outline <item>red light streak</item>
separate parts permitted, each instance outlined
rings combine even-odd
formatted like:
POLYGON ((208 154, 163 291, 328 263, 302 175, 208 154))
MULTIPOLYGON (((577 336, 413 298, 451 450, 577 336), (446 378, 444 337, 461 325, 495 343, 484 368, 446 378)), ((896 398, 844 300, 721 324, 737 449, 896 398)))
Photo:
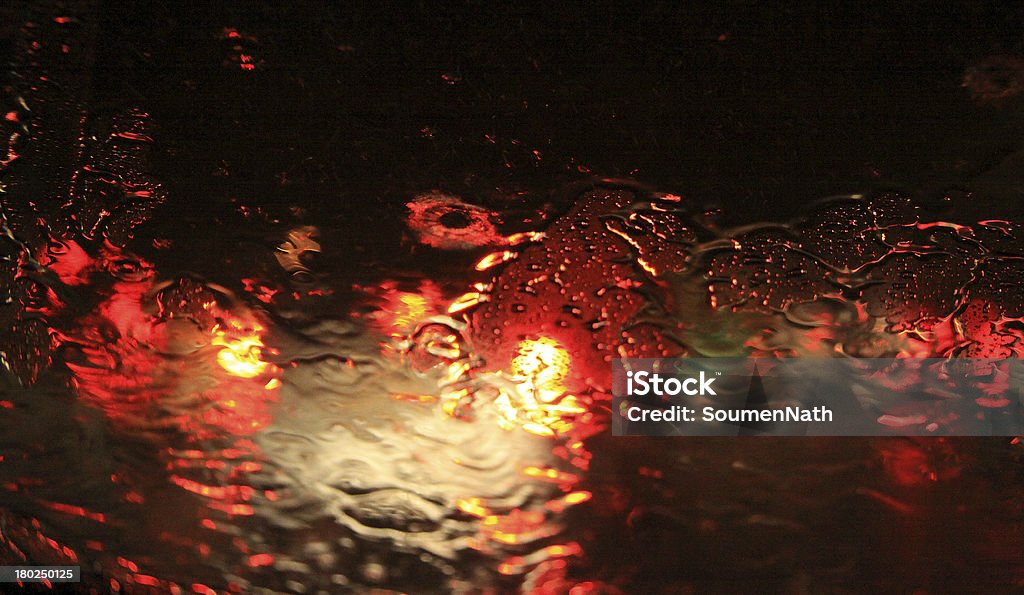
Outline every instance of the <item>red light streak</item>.
POLYGON ((45 507, 63 513, 82 517, 102 523, 106 522, 106 517, 104 514, 91 512, 80 506, 67 504, 56 502, 41 501, 39 502, 45 507))
POLYGON ((249 557, 247 563, 249 566, 254 567, 271 566, 274 562, 274 557, 270 554, 256 554, 249 557))
POLYGON ((155 577, 150 575, 140 574, 133 574, 132 577, 135 583, 143 585, 148 586, 156 587, 161 585, 161 581, 155 577))

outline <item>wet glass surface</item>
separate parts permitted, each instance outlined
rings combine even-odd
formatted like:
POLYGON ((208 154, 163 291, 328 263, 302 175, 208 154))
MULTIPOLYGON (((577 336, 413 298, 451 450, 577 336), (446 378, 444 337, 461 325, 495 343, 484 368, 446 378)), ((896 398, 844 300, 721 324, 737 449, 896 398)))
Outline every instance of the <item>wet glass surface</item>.
POLYGON ((314 2, 130 6, 88 1, 13 3, 0 8, 6 62, 0 204, 0 563, 81 564, 84 592, 572 592, 1008 592, 1023 586, 1021 445, 1013 439, 836 438, 659 439, 610 436, 610 357, 776 355, 806 357, 1019 357, 1024 346, 1021 138, 1024 79, 1019 10, 977 2, 936 13, 921 7, 774 11, 597 5, 585 11, 326 5, 314 2))

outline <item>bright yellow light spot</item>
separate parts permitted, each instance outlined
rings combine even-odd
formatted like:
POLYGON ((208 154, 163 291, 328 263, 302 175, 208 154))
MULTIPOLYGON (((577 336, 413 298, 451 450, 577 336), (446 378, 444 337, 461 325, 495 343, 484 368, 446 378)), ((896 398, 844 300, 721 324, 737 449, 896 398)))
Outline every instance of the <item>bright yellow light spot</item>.
POLYGON ((393 326, 400 330, 409 330, 413 325, 426 316, 429 305, 428 300, 423 296, 417 294, 407 293, 403 293, 398 296, 397 302, 395 305, 394 318, 392 322, 393 326))
POLYGON ((544 505, 547 509, 557 514, 563 512, 569 507, 585 502, 591 499, 592 495, 589 491, 575 491, 568 494, 562 498, 549 501, 544 505))
POLYGON ((463 375, 467 373, 471 366, 467 361, 456 361, 449 364, 447 371, 448 381, 453 383, 459 380, 463 375))
MULTIPOLYGON (((508 370, 500 375, 503 379, 488 396, 498 413, 497 424, 506 431, 516 428, 541 436, 566 435, 574 426, 576 416, 588 411, 578 397, 568 393, 566 383, 569 374, 570 358, 567 351, 555 340, 543 337, 521 342, 508 370)), ((463 381, 474 369, 468 359, 456 359, 463 353, 452 336, 453 346, 449 355, 454 360, 448 365, 445 390, 441 399, 442 409, 448 415, 459 418, 468 418, 476 393, 465 387, 463 381)), ((440 353, 435 346, 431 353, 440 353)))
POLYGON ((508 261, 518 256, 518 253, 508 250, 491 253, 485 256, 476 264, 475 269, 478 271, 483 271, 508 261))
MULTIPOLYGON (((570 359, 566 350, 553 339, 542 337, 538 339, 524 340, 518 345, 518 353, 510 365, 509 375, 514 382, 511 388, 501 387, 493 402, 499 413, 498 424, 505 429, 521 428, 526 431, 541 436, 552 436, 568 432, 573 426, 572 417, 586 410, 573 395, 567 393, 565 382, 569 371, 570 359)), ((453 383, 469 371, 466 362, 454 362, 448 369, 448 380, 453 383)), ((457 412, 457 406, 451 403, 459 397, 452 393, 447 396, 444 410, 451 415, 457 412)))
POLYGON ((564 499, 567 504, 573 505, 588 501, 593 495, 589 492, 585 491, 576 491, 578 492, 573 492, 567 495, 564 499))
POLYGON ((554 436, 555 432, 552 428, 545 424, 539 423, 527 423, 522 426, 525 431, 542 436, 554 436))
POLYGON ((577 555, 581 552, 580 546, 573 542, 562 545, 554 545, 548 546, 545 550, 550 556, 561 557, 577 555))
POLYGON ((494 531, 491 535, 492 539, 499 542, 512 545, 516 544, 519 540, 519 536, 514 533, 507 533, 500 531, 494 531))
POLYGON ((461 511, 473 516, 480 518, 486 517, 491 513, 486 506, 485 506, 480 498, 472 497, 473 498, 459 499, 457 502, 457 506, 461 511))
POLYGON ((529 477, 533 477, 541 480, 566 486, 570 486, 580 480, 577 476, 571 473, 560 471, 556 469, 547 467, 544 468, 529 466, 523 469, 523 474, 529 477))
POLYGON ((448 314, 453 315, 466 310, 485 300, 484 295, 477 291, 472 291, 464 294, 455 300, 448 308, 448 314))
POLYGON ((524 340, 519 344, 518 355, 513 359, 512 366, 513 375, 525 379, 531 380, 536 387, 541 388, 558 389, 563 387, 562 382, 568 371, 569 357, 567 353, 558 343, 552 339, 542 337, 536 340, 524 340))
MULTIPOLYGON (((244 378, 253 378, 263 373, 269 364, 261 360, 263 343, 260 336, 255 331, 237 338, 228 338, 226 332, 215 327, 211 345, 225 347, 218 352, 217 357, 219 365, 232 375, 244 378)), ((233 320, 229 326, 237 330, 241 330, 241 324, 233 320)))
POLYGON ((510 235, 506 239, 506 243, 511 246, 515 246, 521 244, 529 242, 538 242, 544 239, 547 236, 542 232, 524 232, 510 235))
POLYGON ((524 340, 519 345, 518 354, 513 360, 511 366, 513 376, 520 380, 528 381, 536 391, 540 393, 541 399, 547 402, 563 394, 567 390, 564 383, 569 371, 570 359, 566 350, 560 346, 558 342, 550 338, 542 337, 536 340, 524 340))

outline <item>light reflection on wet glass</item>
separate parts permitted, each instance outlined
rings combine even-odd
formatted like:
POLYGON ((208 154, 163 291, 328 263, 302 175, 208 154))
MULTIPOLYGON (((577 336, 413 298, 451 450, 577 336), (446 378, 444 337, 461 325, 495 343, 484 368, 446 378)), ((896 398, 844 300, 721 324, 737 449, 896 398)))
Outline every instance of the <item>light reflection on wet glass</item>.
MULTIPOLYGON (((834 198, 807 210, 800 221, 722 228, 698 201, 616 180, 592 180, 563 190, 564 204, 518 206, 514 191, 497 191, 487 206, 424 185, 402 193, 391 218, 378 224, 402 248, 393 265, 369 264, 356 275, 346 259, 359 225, 317 220, 301 207, 253 207, 232 196, 234 216, 183 217, 174 241, 156 233, 176 198, 149 170, 168 125, 136 106, 91 111, 86 95, 97 25, 84 16, 39 12, 24 32, 18 69, 37 76, 9 102, 3 202, 0 409, 0 561, 83 565, 96 589, 118 591, 231 592, 345 590, 602 592, 666 588, 723 590, 739 579, 799 593, 830 584, 886 589, 925 581, 938 561, 968 568, 986 561, 994 570, 978 584, 1020 584, 1019 523, 1019 443, 841 439, 662 442, 609 437, 609 358, 682 355, 1021 357, 1024 307, 1018 290, 1024 247, 1018 223, 996 219, 955 223, 929 219, 911 199, 892 192, 834 198), (218 235, 231 248, 189 262, 184 244, 218 235), (435 276, 416 267, 435 260, 435 276)), ((219 73, 245 88, 276 66, 259 36, 241 27, 213 30, 219 73)), ((298 177, 329 179, 330 167, 305 163, 274 175, 284 190, 298 177)), ((978 97, 1003 97, 982 74, 1016 64, 1006 60, 970 73, 968 83, 978 97)), ((530 168, 552 159, 547 151, 521 146, 530 168)), ((470 83, 454 71, 440 77, 448 88, 470 83)), ((227 158, 210 176, 234 180, 227 158)))

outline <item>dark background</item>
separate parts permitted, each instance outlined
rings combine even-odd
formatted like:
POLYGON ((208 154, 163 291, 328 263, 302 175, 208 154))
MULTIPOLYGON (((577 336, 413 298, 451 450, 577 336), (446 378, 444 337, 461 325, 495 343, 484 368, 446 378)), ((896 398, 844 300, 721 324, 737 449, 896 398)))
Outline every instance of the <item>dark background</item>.
MULTIPOLYGON (((106 5, 112 35, 103 61, 124 66, 131 83, 152 106, 159 122, 191 141, 236 142, 222 157, 230 172, 255 184, 272 179, 323 185, 321 195, 356 196, 359 190, 378 197, 436 186, 479 201, 524 190, 537 192, 588 171, 601 176, 629 176, 701 200, 716 201, 764 216, 791 215, 810 199, 889 184, 930 198, 988 172, 1020 148, 1021 112, 1012 105, 978 105, 962 85, 965 69, 983 57, 1021 51, 1024 13, 1003 2, 934 3, 912 2, 875 7, 853 3, 784 8, 745 2, 704 5, 597 3, 501 7, 471 2, 440 8, 433 3, 342 4, 293 2, 164 4, 149 8, 106 5), (253 71, 223 70, 236 53, 251 54, 258 63, 253 71), (235 28, 244 39, 240 53, 218 35, 220 26, 235 28), (168 45, 153 48, 146 28, 168 45)), ((212 168, 212 155, 193 155, 193 166, 212 168)))
MULTIPOLYGON (((1023 201, 1021 139, 1024 117, 1016 92, 1024 85, 1024 72, 1003 66, 983 75, 1008 96, 998 101, 980 101, 963 85, 965 72, 990 56, 1019 54, 1024 40, 1024 10, 1004 2, 833 4, 773 8, 754 2, 699 4, 602 2, 499 6, 488 3, 335 3, 299 2, 74 2, 67 5, 98 18, 90 100, 93 113, 136 107, 151 113, 158 150, 152 160, 153 175, 167 186, 169 199, 144 235, 177 239, 201 253, 226 247, 195 242, 210 218, 229 225, 240 210, 261 211, 267 220, 298 218, 339 230, 351 242, 337 247, 349 267, 402 265, 406 251, 396 247, 409 196, 435 188, 496 209, 530 209, 546 203, 563 183, 589 177, 628 177, 722 210, 725 222, 790 218, 815 198, 892 188, 914 194, 926 206, 953 211, 950 217, 968 220, 1012 215, 1023 201)), ((14 40, 33 3, 4 5, 5 39, 14 40)))

